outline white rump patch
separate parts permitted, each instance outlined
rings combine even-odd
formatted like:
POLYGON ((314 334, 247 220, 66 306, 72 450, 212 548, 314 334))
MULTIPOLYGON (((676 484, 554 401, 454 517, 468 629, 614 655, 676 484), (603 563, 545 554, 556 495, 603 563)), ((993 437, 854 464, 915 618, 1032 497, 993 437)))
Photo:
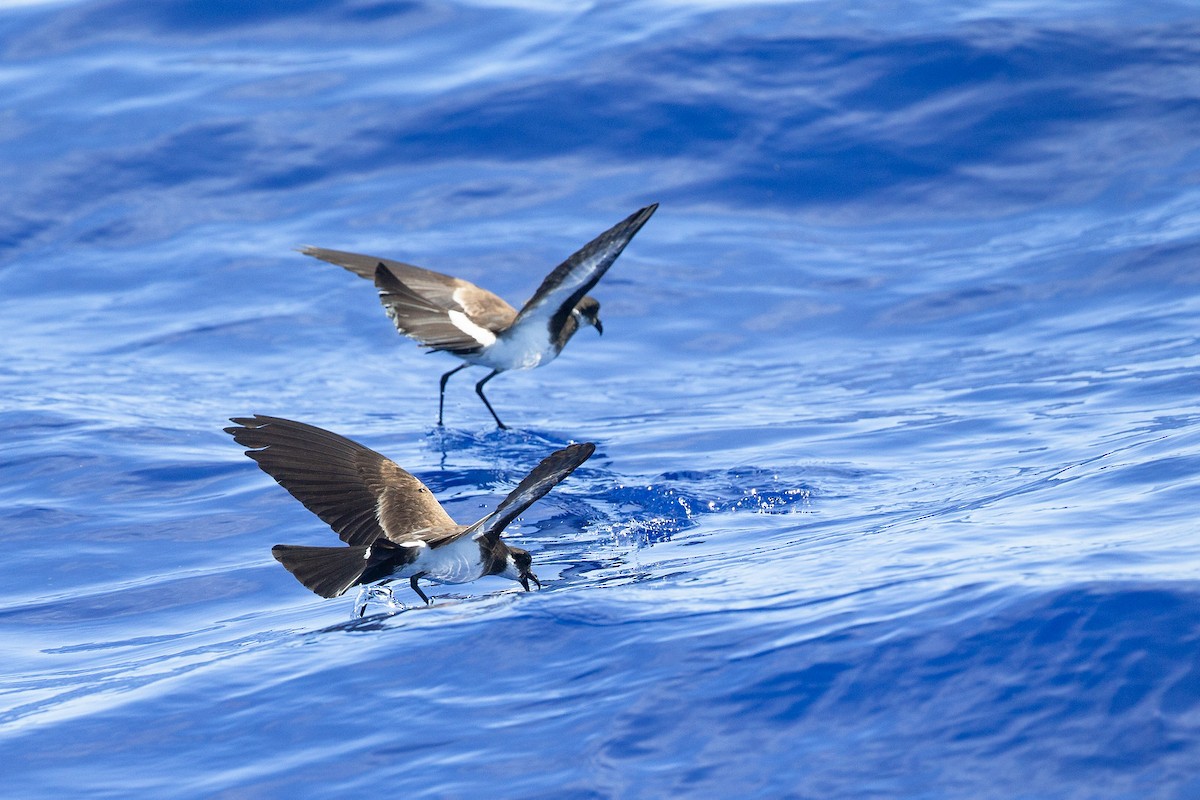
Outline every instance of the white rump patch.
POLYGON ((408 540, 410 541, 400 542, 397 544, 402 547, 419 548, 426 548, 428 547, 427 543, 421 540, 408 540))
POLYGON ((372 551, 370 546, 368 546, 365 551, 363 556, 364 560, 369 560, 371 556, 372 551))
POLYGON ((493 332, 475 323, 463 312, 452 310, 448 312, 448 316, 453 325, 478 342, 483 346, 489 346, 495 343, 496 337, 493 332))

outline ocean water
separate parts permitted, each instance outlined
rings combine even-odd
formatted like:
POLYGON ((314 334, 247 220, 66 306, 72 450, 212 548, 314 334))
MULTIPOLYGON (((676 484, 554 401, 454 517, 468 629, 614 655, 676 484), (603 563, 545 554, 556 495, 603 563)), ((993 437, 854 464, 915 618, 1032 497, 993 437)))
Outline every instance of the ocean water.
POLYGON ((1200 797, 1200 14, 1194 3, 1033 2, 678 2, 36 2, 0 2, 0 680, 0 797, 235 798, 1192 798, 1200 797), (482 516, 544 455, 570 441, 595 441, 596 455, 512 527, 509 540, 532 551, 544 589, 527 594, 499 578, 433 589, 434 606, 352 620, 353 597, 321 601, 270 558, 273 543, 336 544, 329 530, 262 473, 221 430, 228 416, 290 416, 362 440, 421 477, 461 522, 482 516), (444 430, 435 427, 438 377, 457 362, 396 336, 367 281, 294 252, 304 243, 398 258, 471 279, 519 305, 574 248, 649 201, 662 206, 597 288, 606 333, 583 330, 548 368, 496 377, 488 395, 512 430, 497 431, 471 389, 482 369, 450 380, 444 430))

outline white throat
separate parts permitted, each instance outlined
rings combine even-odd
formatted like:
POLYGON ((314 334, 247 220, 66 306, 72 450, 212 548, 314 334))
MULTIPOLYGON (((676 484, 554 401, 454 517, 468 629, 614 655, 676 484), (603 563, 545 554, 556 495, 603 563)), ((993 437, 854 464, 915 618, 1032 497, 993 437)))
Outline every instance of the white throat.
POLYGON ((519 581, 521 576, 520 571, 511 554, 506 557, 505 567, 504 571, 499 575, 514 581, 519 581))

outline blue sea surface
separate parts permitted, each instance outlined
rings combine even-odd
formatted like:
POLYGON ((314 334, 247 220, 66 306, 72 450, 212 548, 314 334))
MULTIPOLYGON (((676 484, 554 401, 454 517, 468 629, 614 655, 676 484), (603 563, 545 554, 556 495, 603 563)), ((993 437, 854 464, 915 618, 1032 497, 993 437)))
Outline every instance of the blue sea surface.
POLYGON ((1194 2, 735 2, 391 1, 7 0, 0 10, 0 796, 128 798, 1200 798, 1200 8, 1194 2), (596 455, 509 529, 508 540, 530 550, 544 588, 530 594, 499 578, 431 589, 435 605, 352 620, 353 597, 320 600, 271 559, 272 544, 336 545, 331 531, 257 468, 223 430, 227 418, 257 413, 296 418, 363 441, 422 478, 461 523, 489 511, 539 459, 570 441, 595 441, 596 455), (436 426, 438 376, 458 363, 397 336, 368 281, 294 251, 307 244, 390 257, 469 279, 520 305, 559 261, 604 229, 651 201, 662 205, 596 289, 605 331, 582 330, 552 365, 491 380, 488 397, 512 430, 497 430, 473 390, 480 368, 450 379, 444 430, 436 426))

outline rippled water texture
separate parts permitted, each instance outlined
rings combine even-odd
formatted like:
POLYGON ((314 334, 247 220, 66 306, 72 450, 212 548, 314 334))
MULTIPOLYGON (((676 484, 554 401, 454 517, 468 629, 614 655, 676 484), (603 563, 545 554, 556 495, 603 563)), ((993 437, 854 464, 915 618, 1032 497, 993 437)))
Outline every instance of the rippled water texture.
POLYGON ((1200 17, 1193 3, 869 3, 135 2, 0 3, 0 315, 0 759, 5 796, 297 798, 312 797, 1200 798, 1200 409, 1197 405, 1200 256, 1200 17), (545 454, 569 441, 595 441, 597 454, 509 531, 533 556, 545 589, 526 595, 500 579, 433 589, 435 606, 351 622, 352 598, 324 601, 305 591, 269 555, 273 543, 334 545, 333 534, 246 459, 222 429, 228 416, 288 415, 375 446, 426 481, 460 522, 478 519, 545 454), (450 380, 444 431, 435 427, 438 377, 455 363, 396 336, 367 281, 294 252, 305 244, 379 254, 469 278, 518 304, 577 246, 649 201, 663 205, 597 288, 606 332, 582 331, 552 366, 491 381, 488 395, 512 430, 498 432, 471 389, 481 370, 450 380))

